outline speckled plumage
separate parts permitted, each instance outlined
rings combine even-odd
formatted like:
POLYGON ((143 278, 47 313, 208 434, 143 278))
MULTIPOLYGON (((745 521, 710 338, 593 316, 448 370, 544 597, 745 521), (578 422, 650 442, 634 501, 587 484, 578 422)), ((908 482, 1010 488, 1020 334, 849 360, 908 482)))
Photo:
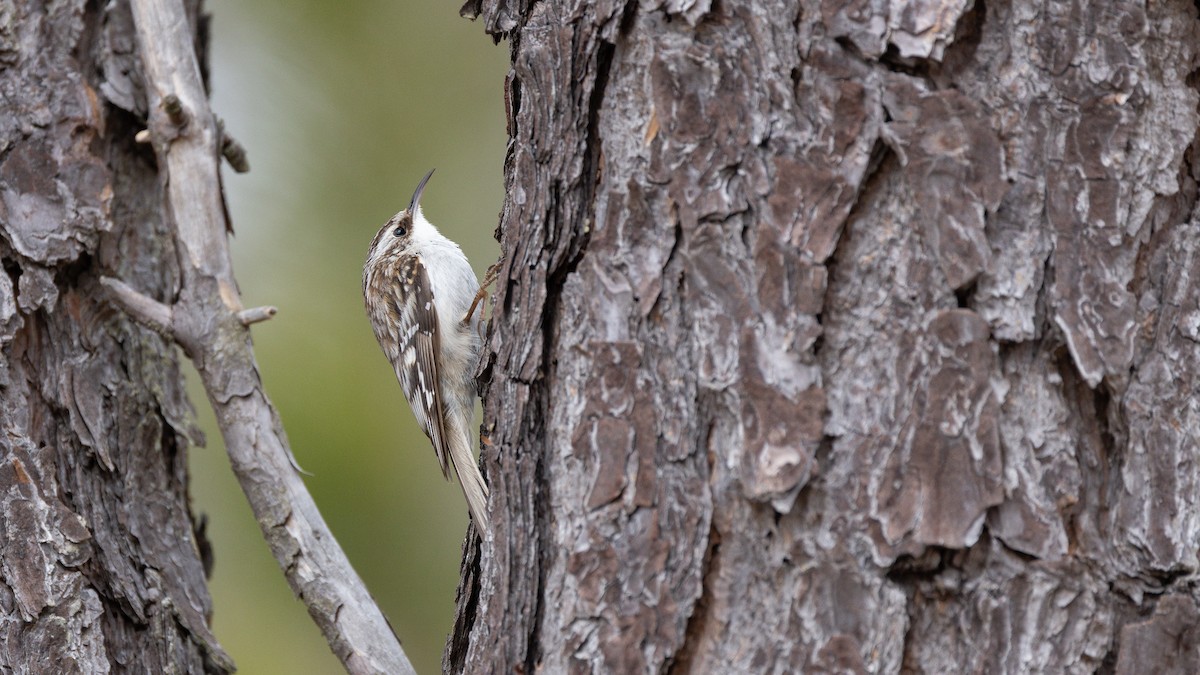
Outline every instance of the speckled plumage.
POLYGON ((432 170, 418 186, 409 207, 393 216, 374 236, 363 271, 363 292, 368 316, 379 344, 390 361, 416 419, 431 440, 443 473, 449 479, 449 468, 453 466, 477 526, 487 531, 486 499, 488 492, 471 451, 475 393, 473 373, 480 347, 478 318, 466 316, 480 285, 460 247, 440 234, 423 216, 418 200, 432 170))

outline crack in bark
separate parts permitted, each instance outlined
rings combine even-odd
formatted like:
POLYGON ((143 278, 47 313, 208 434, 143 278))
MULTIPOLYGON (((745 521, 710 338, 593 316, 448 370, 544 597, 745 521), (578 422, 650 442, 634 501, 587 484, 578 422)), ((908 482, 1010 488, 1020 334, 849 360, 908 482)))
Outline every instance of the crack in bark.
POLYGON ((705 632, 710 615, 710 606, 715 579, 720 573, 720 560, 719 556, 721 537, 714 522, 710 520, 708 542, 699 570, 701 577, 701 594, 696 600, 688 617, 682 645, 667 662, 666 672, 671 675, 682 675, 694 671, 693 659, 697 649, 702 646, 701 638, 705 632))
MULTIPOLYGON (((545 463, 544 459, 549 448, 544 446, 536 459, 534 470, 534 478, 537 489, 534 497, 532 517, 537 525, 537 536, 529 543, 536 548, 537 562, 537 581, 533 590, 533 622, 526 637, 524 663, 527 673, 537 673, 541 654, 540 638, 544 621, 543 607, 547 578, 550 570, 553 553, 546 543, 551 541, 550 534, 551 512, 548 491, 549 482, 545 476, 545 463)), ((538 406, 527 406, 526 411, 531 414, 533 410, 547 410, 547 390, 543 386, 540 390, 538 406)), ((535 429, 543 426, 540 419, 536 421, 527 420, 527 424, 532 424, 535 429)), ((544 431, 538 434, 539 438, 548 439, 544 431)), ((548 321, 545 325, 556 325, 548 321)), ((551 352, 547 348, 546 355, 551 352)))

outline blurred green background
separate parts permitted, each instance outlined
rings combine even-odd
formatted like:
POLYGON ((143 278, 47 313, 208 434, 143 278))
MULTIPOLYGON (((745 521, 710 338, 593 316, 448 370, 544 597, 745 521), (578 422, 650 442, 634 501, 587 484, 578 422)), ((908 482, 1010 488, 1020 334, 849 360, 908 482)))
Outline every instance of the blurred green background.
MULTIPOLYGON (((426 216, 462 246, 480 275, 499 253, 493 235, 501 205, 504 146, 503 78, 507 70, 507 45, 494 45, 479 25, 459 18, 456 3, 367 0, 333 3, 319 1, 209 0, 206 8, 213 18, 210 55, 214 110, 247 149, 253 171, 243 176, 225 170, 225 188, 236 234, 233 243, 236 271, 246 305, 273 304, 281 310, 274 320, 254 327, 256 353, 267 392, 279 409, 298 462, 314 475, 305 479, 327 522, 394 627, 418 673, 439 672, 442 647, 450 628, 467 509, 457 486, 443 481, 429 442, 415 424, 398 385, 368 326, 360 291, 361 266, 374 231, 406 204, 417 182, 429 168, 438 168, 422 200, 426 216)), ((212 582, 215 632, 243 673, 336 673, 342 670, 300 602, 295 599, 265 545, 230 469, 207 402, 193 375, 190 390, 209 444, 191 451, 194 509, 208 515, 216 562, 212 582)))

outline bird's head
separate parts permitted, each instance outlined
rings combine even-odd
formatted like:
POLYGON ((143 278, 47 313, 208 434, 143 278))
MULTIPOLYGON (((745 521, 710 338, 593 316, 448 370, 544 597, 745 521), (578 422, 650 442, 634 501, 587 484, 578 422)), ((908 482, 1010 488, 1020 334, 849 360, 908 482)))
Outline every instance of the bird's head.
POLYGON ((419 238, 424 234, 423 230, 432 230, 433 226, 422 215, 419 202, 426 185, 435 170, 431 169, 418 184, 408 207, 394 215, 377 233, 371 243, 368 255, 368 264, 379 262, 401 255, 411 246, 415 238, 419 238))

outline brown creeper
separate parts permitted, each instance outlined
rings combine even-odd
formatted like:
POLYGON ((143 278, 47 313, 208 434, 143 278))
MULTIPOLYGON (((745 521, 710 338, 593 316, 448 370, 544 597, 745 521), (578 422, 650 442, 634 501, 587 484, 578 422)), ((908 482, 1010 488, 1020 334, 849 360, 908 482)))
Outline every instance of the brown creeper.
POLYGON ((363 271, 363 290, 367 313, 378 341, 393 367, 414 415, 432 443, 445 478, 449 479, 449 467, 453 465, 474 520, 481 533, 486 533, 489 525, 486 507, 488 492, 472 453, 470 428, 474 417, 475 386, 472 376, 481 345, 478 328, 479 319, 467 313, 479 289, 478 280, 460 247, 442 235, 423 215, 418 202, 433 170, 420 181, 407 208, 394 216, 374 236, 363 271))

